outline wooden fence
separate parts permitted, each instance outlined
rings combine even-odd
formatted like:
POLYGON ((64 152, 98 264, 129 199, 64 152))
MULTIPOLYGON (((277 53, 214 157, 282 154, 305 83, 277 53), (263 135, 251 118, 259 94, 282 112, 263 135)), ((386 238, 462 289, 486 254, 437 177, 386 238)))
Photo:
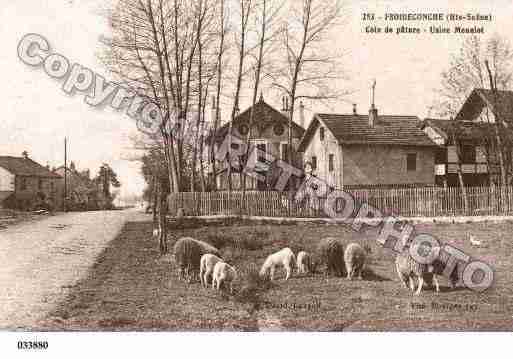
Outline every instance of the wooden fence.
MULTIPOLYGON (((490 187, 467 187, 468 206, 466 210, 460 188, 425 187, 385 189, 376 188, 372 189, 353 189, 345 191, 352 195, 356 204, 356 208, 363 203, 368 203, 381 211, 385 215, 392 215, 408 217, 424 217, 457 216, 513 215, 513 187, 490 187)), ((185 216, 239 215, 277 217, 321 218, 328 217, 325 208, 327 198, 316 198, 305 193, 299 193, 294 197, 284 192, 237 191, 225 192, 186 192, 169 195, 169 207, 171 214, 175 214, 178 208, 182 207, 185 216)), ((341 200, 335 202, 336 210, 341 210, 345 203, 341 200)))

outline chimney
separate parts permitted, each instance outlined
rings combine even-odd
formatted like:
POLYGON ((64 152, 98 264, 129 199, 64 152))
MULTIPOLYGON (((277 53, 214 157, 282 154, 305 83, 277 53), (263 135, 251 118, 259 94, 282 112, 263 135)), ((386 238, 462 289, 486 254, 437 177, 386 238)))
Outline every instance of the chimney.
POLYGON ((283 96, 282 101, 282 114, 288 118, 289 116, 289 109, 288 98, 287 96, 283 96))
POLYGON ((300 123, 299 123, 301 127, 305 128, 305 119, 304 108, 305 108, 303 103, 301 100, 299 107, 300 112, 299 115, 300 119, 300 123))
POLYGON ((27 151, 23 151, 22 154, 23 158, 25 159, 29 159, 29 155, 27 151))
POLYGON ((374 127, 378 122, 378 111, 376 107, 372 104, 370 109, 369 112, 369 125, 370 127, 374 127))
POLYGON ((374 127, 377 124, 378 120, 378 111, 376 107, 375 106, 375 94, 376 80, 374 80, 372 85, 371 98, 371 106, 369 112, 369 116, 368 118, 370 127, 374 127))
POLYGON ((357 104, 353 103, 353 115, 358 115, 357 110, 357 104))

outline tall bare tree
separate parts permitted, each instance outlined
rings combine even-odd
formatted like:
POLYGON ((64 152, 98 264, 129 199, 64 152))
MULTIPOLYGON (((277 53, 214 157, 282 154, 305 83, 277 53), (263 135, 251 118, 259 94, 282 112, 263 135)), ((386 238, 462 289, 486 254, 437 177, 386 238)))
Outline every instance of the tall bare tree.
POLYGON ((220 101, 223 82, 223 76, 224 56, 227 48, 225 40, 229 27, 227 9, 225 5, 225 0, 220 0, 218 14, 219 14, 218 29, 217 33, 219 41, 218 45, 218 49, 216 53, 216 61, 215 65, 216 75, 216 84, 215 97, 212 104, 215 109, 215 113, 213 121, 213 127, 210 146, 210 158, 212 170, 212 178, 213 182, 212 187, 215 191, 217 182, 216 179, 217 174, 216 171, 216 161, 214 156, 216 136, 220 121, 220 101))
POLYGON ((232 189, 232 176, 231 153, 231 142, 232 126, 240 107, 240 97, 243 79, 245 72, 244 67, 246 58, 248 54, 247 44, 249 31, 250 19, 254 6, 253 0, 237 0, 237 5, 239 9, 239 13, 238 26, 234 27, 235 42, 237 47, 237 57, 238 63, 236 77, 236 82, 232 109, 228 132, 229 133, 228 158, 228 166, 227 170, 228 178, 228 188, 230 192, 232 189))
POLYGON ((335 85, 336 80, 344 76, 339 61, 341 53, 331 52, 330 37, 341 23, 342 7, 342 0, 301 0, 288 3, 287 14, 282 40, 285 61, 280 68, 276 69, 273 74, 274 78, 273 85, 285 92, 290 100, 289 113, 288 140, 288 161, 293 164, 292 126, 296 101, 302 99, 313 101, 325 101, 334 100, 341 97, 344 93, 341 89, 337 89, 335 85))
POLYGON ((449 67, 446 71, 442 72, 441 77, 440 87, 437 91, 437 99, 433 107, 440 116, 445 117, 456 116, 461 107, 474 88, 488 88, 489 83, 485 64, 485 60, 489 59, 491 66, 493 81, 498 90, 506 90, 511 88, 512 84, 512 70, 513 52, 508 41, 499 35, 495 35, 486 40, 482 40, 479 36, 472 35, 464 40, 458 53, 452 57, 449 67))
POLYGON ((509 141, 505 138, 504 125, 497 107, 498 103, 498 91, 510 89, 513 84, 513 52, 508 41, 499 35, 495 35, 485 40, 476 36, 472 36, 464 40, 458 54, 452 57, 449 69, 442 73, 441 84, 438 94, 438 98, 433 107, 440 116, 446 116, 455 117, 459 110, 470 94, 476 88, 490 89, 493 98, 491 111, 484 111, 481 115, 481 121, 491 123, 495 131, 489 133, 481 139, 480 144, 484 147, 488 163, 491 163, 491 159, 498 159, 500 175, 500 181, 503 185, 508 183, 507 175, 510 171, 510 167, 504 158, 509 150, 509 141))

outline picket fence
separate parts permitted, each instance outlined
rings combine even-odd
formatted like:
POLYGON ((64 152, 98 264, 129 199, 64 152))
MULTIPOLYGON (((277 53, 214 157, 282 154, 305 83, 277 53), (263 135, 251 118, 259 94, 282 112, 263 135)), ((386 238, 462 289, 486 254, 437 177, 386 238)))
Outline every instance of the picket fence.
MULTIPOLYGON (((468 204, 466 209, 460 187, 425 187, 385 189, 381 188, 345 190, 353 196, 356 208, 363 203, 367 203, 380 210, 383 215, 392 215, 410 217, 473 216, 513 215, 513 187, 470 187, 466 188, 468 204)), ((251 216, 280 217, 319 218, 329 217, 325 208, 327 198, 316 198, 305 193, 300 193, 293 196, 286 192, 264 191, 222 191, 220 192, 191 192, 173 193, 168 197, 170 214, 177 213, 178 208, 182 208, 186 216, 244 215, 251 216)), ((342 210, 345 204, 343 200, 335 202, 335 210, 342 210)))

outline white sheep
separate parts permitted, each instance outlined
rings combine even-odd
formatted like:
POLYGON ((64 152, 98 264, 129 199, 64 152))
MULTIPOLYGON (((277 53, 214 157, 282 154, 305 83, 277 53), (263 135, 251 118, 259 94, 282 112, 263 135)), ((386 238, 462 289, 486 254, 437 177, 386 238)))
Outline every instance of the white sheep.
POLYGON ((213 254, 207 253, 202 256, 200 262, 200 278, 201 284, 205 287, 209 284, 208 281, 209 276, 213 276, 213 273, 215 265, 222 260, 221 258, 213 254))
POLYGON ((409 289, 417 295, 420 295, 425 281, 429 282, 430 284, 434 283, 438 293, 439 289, 439 284, 435 272, 435 267, 432 265, 418 263, 410 254, 408 248, 405 248, 402 252, 397 255, 395 263, 398 275, 405 288, 409 289), (415 278, 418 282, 418 286, 415 290, 415 278))
POLYGON ((277 252, 268 256, 261 268, 260 273, 260 277, 265 278, 270 271, 270 277, 271 281, 274 280, 274 273, 277 266, 283 266, 286 271, 286 276, 285 280, 289 279, 292 273, 292 269, 295 265, 295 258, 294 254, 290 248, 285 248, 277 252))
POLYGON ((310 272, 311 270, 311 261, 312 259, 309 253, 305 251, 300 251, 297 255, 297 265, 298 273, 301 274, 301 273, 305 274, 310 272))
POLYGON ((238 277, 236 269, 225 262, 220 261, 215 264, 213 272, 212 287, 214 289, 220 290, 221 286, 225 286, 225 289, 228 284, 230 288, 230 293, 233 294, 233 281, 238 277))
POLYGON ((370 253, 370 247, 367 245, 363 247, 356 243, 350 243, 346 248, 344 255, 344 260, 346 268, 347 275, 347 279, 352 280, 354 276, 358 276, 359 279, 362 279, 362 275, 366 262, 366 258, 368 253, 370 253))

